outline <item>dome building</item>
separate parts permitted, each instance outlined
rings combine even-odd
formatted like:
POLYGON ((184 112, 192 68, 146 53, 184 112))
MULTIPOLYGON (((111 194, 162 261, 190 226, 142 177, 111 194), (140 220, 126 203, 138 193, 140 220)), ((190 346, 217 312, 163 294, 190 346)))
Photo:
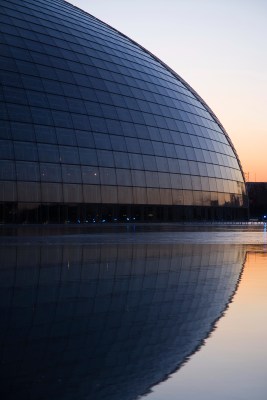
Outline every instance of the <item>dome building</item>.
POLYGON ((0 222, 5 223, 67 223, 109 221, 158 221, 244 219, 247 215, 247 200, 241 164, 231 141, 218 119, 197 93, 179 76, 155 56, 124 35, 90 15, 62 0, 2 0, 0 10, 1 59, 0 70, 1 81, 0 170, 0 222))

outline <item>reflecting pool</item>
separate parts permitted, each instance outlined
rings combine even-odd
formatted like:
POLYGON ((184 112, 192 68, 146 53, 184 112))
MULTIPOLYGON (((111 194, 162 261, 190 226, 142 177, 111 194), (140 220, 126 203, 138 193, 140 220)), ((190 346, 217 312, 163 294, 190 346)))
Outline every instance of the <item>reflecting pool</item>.
POLYGON ((132 400, 139 398, 149 400, 180 399, 251 399, 262 400, 267 398, 267 257, 264 231, 250 232, 249 243, 242 244, 234 232, 227 232, 223 241, 222 233, 215 230, 210 236, 198 231, 198 241, 191 237, 197 232, 167 233, 132 233, 27 237, 4 237, 0 246, 0 316, 1 320, 0 339, 1 372, 0 394, 2 399, 53 400, 72 400, 91 399, 132 400))

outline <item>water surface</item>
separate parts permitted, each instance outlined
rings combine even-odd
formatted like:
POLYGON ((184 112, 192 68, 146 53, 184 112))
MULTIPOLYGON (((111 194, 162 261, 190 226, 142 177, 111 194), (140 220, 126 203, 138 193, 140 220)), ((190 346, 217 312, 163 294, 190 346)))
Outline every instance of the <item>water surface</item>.
POLYGON ((169 229, 153 232, 142 232, 131 227, 123 232, 70 232, 64 235, 54 233, 33 235, 25 234, 2 236, 0 248, 0 299, 1 315, 0 348, 1 364, 0 385, 1 399, 61 399, 132 400, 139 397, 149 400, 178 399, 265 399, 267 392, 267 348, 266 344, 267 274, 266 229, 262 226, 257 228, 169 229))
POLYGON ((173 400, 179 398, 193 400, 210 400, 214 399, 223 400, 228 399, 233 400, 238 399, 247 400, 251 399, 262 400, 267 399, 267 346, 266 342, 267 328, 267 252, 261 246, 247 247, 246 259, 239 286, 232 300, 222 318, 218 320, 211 335, 205 340, 200 350, 189 358, 188 362, 175 373, 170 375, 168 380, 153 388, 151 393, 144 399, 149 400, 159 400, 168 399, 173 400))

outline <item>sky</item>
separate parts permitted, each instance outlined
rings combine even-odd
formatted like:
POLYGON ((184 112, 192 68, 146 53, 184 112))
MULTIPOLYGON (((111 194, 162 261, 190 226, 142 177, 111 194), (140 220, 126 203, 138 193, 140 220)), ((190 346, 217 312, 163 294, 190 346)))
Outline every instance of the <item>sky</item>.
POLYGON ((228 133, 240 158, 247 181, 267 182, 267 0, 261 0, 72 0, 68 1, 86 11, 115 28, 137 42, 158 57, 176 72, 193 87, 215 113, 228 133))

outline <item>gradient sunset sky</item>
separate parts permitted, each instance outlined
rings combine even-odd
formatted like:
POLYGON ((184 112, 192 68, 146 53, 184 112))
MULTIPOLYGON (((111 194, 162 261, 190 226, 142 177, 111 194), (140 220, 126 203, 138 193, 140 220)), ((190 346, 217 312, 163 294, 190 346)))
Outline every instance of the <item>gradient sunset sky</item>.
POLYGON ((194 88, 216 114, 230 136, 239 156, 244 171, 249 181, 267 181, 267 0, 261 0, 93 0, 70 0, 69 2, 86 11, 125 34, 153 53, 173 69, 194 88))

